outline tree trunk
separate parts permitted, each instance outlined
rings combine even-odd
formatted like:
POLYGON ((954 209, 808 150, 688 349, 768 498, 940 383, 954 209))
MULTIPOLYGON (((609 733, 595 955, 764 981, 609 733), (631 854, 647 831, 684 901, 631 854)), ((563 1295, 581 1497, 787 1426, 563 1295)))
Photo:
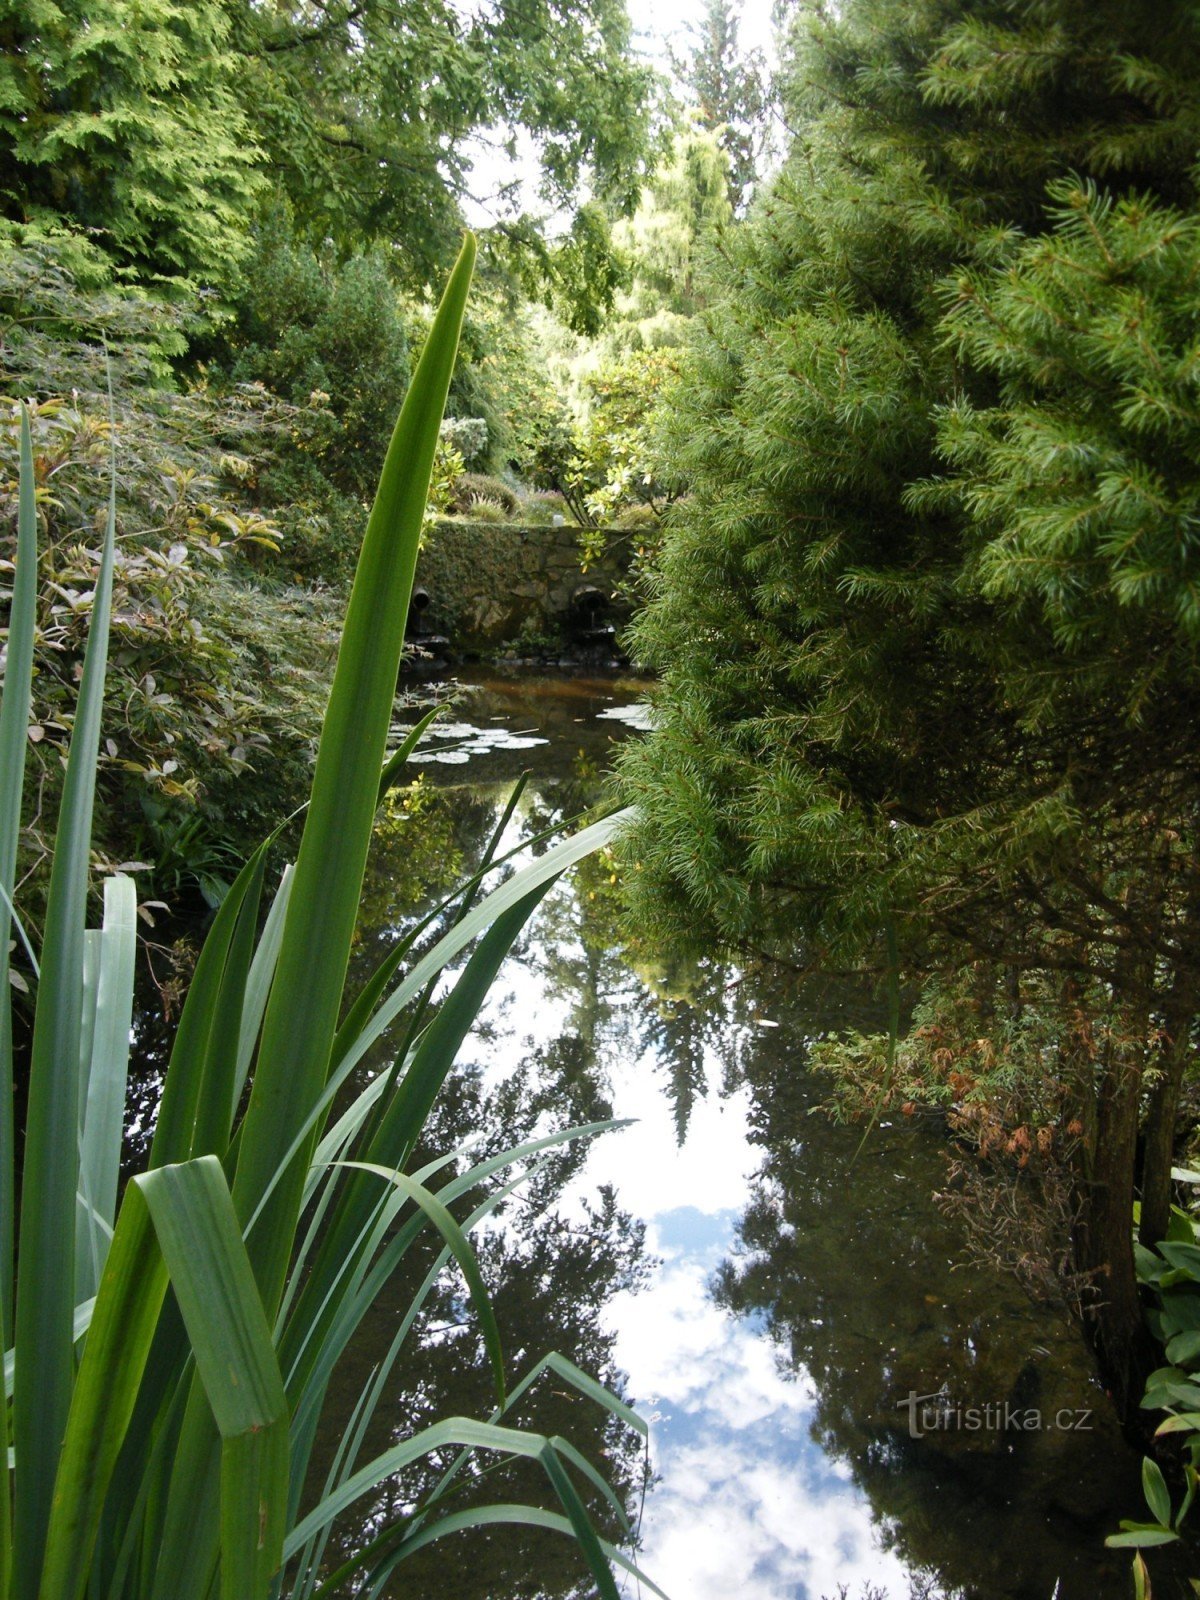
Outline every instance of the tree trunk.
POLYGON ((1166 1237, 1171 1208, 1171 1170, 1173 1163, 1176 1124, 1195 1008, 1195 996, 1179 997, 1177 985, 1168 1003, 1165 1020, 1166 1037, 1160 1075, 1150 1097, 1145 1130, 1141 1195, 1140 1243, 1151 1247, 1166 1237))
POLYGON ((1084 1190, 1076 1241, 1076 1257, 1080 1270, 1089 1274, 1098 1299, 1086 1310, 1085 1327, 1096 1354, 1104 1380, 1121 1415, 1128 1421, 1136 1415, 1146 1376, 1154 1365, 1153 1343, 1144 1322, 1132 1250, 1132 1214, 1139 1119, 1140 1088, 1145 1029, 1131 1029, 1126 1042, 1110 1046, 1111 1053, 1100 1089, 1096 1141, 1084 1190))

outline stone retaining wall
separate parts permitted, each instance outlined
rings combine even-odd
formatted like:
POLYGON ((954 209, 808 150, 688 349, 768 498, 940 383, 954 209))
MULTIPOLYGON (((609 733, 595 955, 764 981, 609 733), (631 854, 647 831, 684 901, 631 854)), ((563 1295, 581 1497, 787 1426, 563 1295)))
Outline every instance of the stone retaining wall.
MULTIPOLYGON (((546 634, 559 630, 568 618, 573 596, 583 587, 595 587, 611 598, 621 577, 620 563, 610 558, 583 571, 580 565, 577 528, 538 526, 442 519, 436 523, 418 560, 416 584, 429 592, 430 603, 421 620, 423 632, 446 635, 461 651, 487 650, 515 640, 523 631, 546 634)), ((622 619, 626 610, 618 605, 615 616, 622 619)))

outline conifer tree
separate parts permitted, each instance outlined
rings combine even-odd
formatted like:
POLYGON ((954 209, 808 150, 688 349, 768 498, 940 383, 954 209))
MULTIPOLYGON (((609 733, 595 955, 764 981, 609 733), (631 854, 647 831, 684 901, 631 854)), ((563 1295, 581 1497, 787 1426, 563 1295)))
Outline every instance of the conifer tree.
POLYGON ((630 262, 630 285, 618 298, 605 328, 604 345, 610 351, 638 350, 682 343, 690 320, 699 308, 704 260, 733 218, 727 193, 728 161, 715 135, 695 126, 676 135, 669 157, 650 178, 634 216, 614 229, 614 241, 630 262))
POLYGON ((91 239, 117 269, 136 268, 144 278, 227 287, 246 253, 251 207, 263 181, 257 170, 259 151, 245 104, 237 92, 229 7, 216 0, 88 0, 47 0, 34 6, 7 0, 0 12, 0 214, 5 221, 55 232, 72 227, 91 239))
POLYGON ((808 960, 861 961, 892 927, 908 976, 986 959, 1014 974, 1039 969, 1112 995, 1121 1023, 1074 1084, 1087 1134, 1079 1167, 1078 1263, 1100 1290, 1092 1327, 1111 1382, 1130 1399, 1142 1330, 1129 1239, 1140 1096, 1153 1084, 1178 1082, 1175 1066, 1160 1073, 1163 1036, 1181 1059, 1197 1007, 1196 854, 1200 775, 1190 747, 1198 709, 1193 364, 1200 318, 1187 284, 1193 268, 1200 20, 1183 0, 1152 7, 1054 0, 854 0, 798 28, 786 87, 795 141, 786 168, 732 249, 676 398, 674 465, 694 489, 672 528, 637 643, 664 675, 656 733, 625 760, 624 789, 641 807, 630 877, 639 912, 694 940, 804 951, 808 960))
POLYGON ((746 204, 758 175, 768 100, 766 65, 759 51, 742 52, 739 45, 740 6, 733 0, 706 0, 703 17, 694 30, 695 40, 688 59, 678 67, 684 81, 697 99, 700 126, 715 134, 728 160, 727 180, 730 203, 738 211, 746 204))

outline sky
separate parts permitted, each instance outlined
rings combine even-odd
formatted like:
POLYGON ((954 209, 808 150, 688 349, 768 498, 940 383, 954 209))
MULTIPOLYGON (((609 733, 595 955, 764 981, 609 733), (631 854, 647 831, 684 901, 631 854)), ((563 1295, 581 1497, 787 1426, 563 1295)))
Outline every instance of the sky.
MULTIPOLYGON (((532 141, 521 132, 516 139, 517 154, 514 161, 503 152, 501 138, 478 142, 473 153, 472 196, 463 200, 467 224, 483 229, 497 220, 499 213, 491 197, 516 178, 522 185, 521 210, 541 211, 534 191, 537 169, 532 141)), ((704 0, 627 0, 637 50, 663 72, 669 73, 671 51, 678 56, 687 54, 690 27, 698 25, 704 15, 704 0)), ((743 51, 759 49, 771 60, 773 56, 772 0, 742 0, 739 28, 739 44, 743 51)))

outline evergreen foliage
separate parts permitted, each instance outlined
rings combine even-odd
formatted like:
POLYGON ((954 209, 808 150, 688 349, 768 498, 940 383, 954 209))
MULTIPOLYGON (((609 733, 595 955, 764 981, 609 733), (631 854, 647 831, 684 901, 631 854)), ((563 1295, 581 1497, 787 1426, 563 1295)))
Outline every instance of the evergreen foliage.
POLYGON ((696 126, 677 134, 668 160, 652 175, 634 216, 615 230, 616 241, 630 262, 630 285, 618 298, 602 339, 605 350, 622 352, 683 343, 689 320, 699 308, 706 257, 732 221, 732 209, 727 193, 729 163, 715 135, 696 126))
POLYGON ((681 75, 698 102, 700 126, 714 134, 728 161, 727 186, 731 206, 740 211, 747 202, 759 175, 769 97, 766 65, 760 51, 742 52, 739 47, 739 5, 736 0, 706 0, 702 21, 693 29, 694 41, 688 60, 680 65, 681 75))
POLYGON ((1194 293, 1197 18, 1191 6, 862 0, 799 25, 787 81, 795 143, 784 172, 729 250, 673 403, 673 465, 694 491, 675 517, 636 644, 664 676, 656 732, 624 762, 624 790, 642 812, 629 848, 637 914, 694 943, 756 944, 834 962, 883 959, 881 929, 892 924, 911 977, 981 959, 1113 985, 1124 1047, 1074 1087, 1094 1134, 1076 1176, 1091 1208, 1077 1244, 1083 1268, 1108 1274, 1100 1340, 1121 1391, 1141 1324, 1127 1243, 1140 1091, 1165 1070, 1150 1024, 1185 1042, 1200 985, 1190 924, 1197 910, 1196 835, 1200 783, 1192 748, 1197 709, 1194 354, 1199 330, 1194 293))
POLYGON ((248 218, 262 185, 260 146, 238 86, 232 8, 215 0, 99 0, 41 0, 34 6, 9 0, 0 11, 0 208, 9 234, 15 226, 53 233, 67 226, 95 240, 106 260, 151 281, 229 287, 248 251, 248 218))

